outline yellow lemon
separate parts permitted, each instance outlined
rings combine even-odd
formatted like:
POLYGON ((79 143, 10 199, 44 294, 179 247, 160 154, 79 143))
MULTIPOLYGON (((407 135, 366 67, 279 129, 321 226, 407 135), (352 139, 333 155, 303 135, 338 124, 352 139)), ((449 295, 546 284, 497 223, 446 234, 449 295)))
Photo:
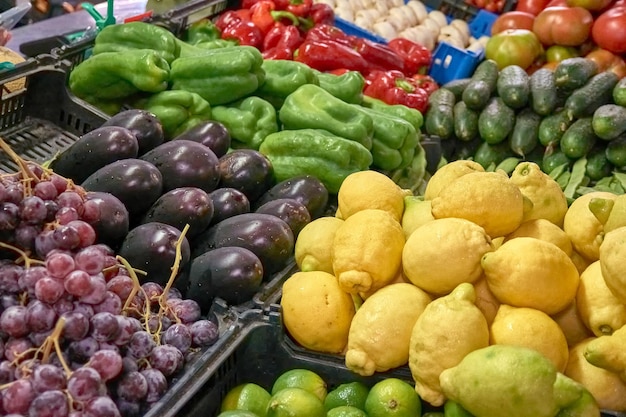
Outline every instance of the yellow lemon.
POLYGON ((510 234, 506 236, 505 241, 518 237, 532 237, 552 243, 560 248, 569 256, 571 256, 573 250, 571 241, 568 235, 559 227, 553 223, 545 219, 540 218, 525 221, 514 231, 510 234))
POLYGON ((582 384, 593 396, 601 409, 617 411, 626 411, 626 383, 615 373, 593 365, 585 358, 584 353, 587 346, 595 338, 589 338, 581 342, 570 349, 569 361, 565 371, 565 375, 582 384))
POLYGON ((477 162, 470 160, 459 159, 448 163, 439 168, 428 181, 424 194, 424 200, 431 200, 439 195, 440 192, 448 186, 451 182, 465 174, 475 172, 484 172, 484 168, 477 162))
POLYGON ((347 176, 342 183, 337 195, 338 203, 338 211, 341 218, 346 219, 359 211, 367 209, 378 209, 388 212, 396 221, 401 222, 404 206, 404 197, 412 194, 410 191, 402 189, 387 176, 379 172, 371 170, 366 170, 353 173, 347 176))
POLYGON ((301 388, 293 387, 289 387, 281 390, 273 394, 268 404, 267 413, 267 417, 298 417, 302 416, 313 417, 326 417, 326 411, 322 401, 314 394, 301 388))
POLYGON ((607 286, 611 291, 622 303, 626 303, 626 275, 624 272, 624 264, 626 257, 626 226, 613 230, 605 235, 604 240, 600 246, 599 255, 601 271, 607 286))
POLYGON ((565 336, 556 322, 549 316, 543 312, 532 308, 514 307, 502 303, 490 328, 490 343, 506 345, 520 346, 534 349, 552 361, 558 371, 562 372, 567 364, 568 354, 568 346, 565 336))
POLYGON ((587 259, 575 250, 572 250, 572 255, 571 253, 570 257, 574 263, 580 275, 592 262, 594 262, 587 259))
POLYGON ((599 248, 604 236, 602 223, 597 218, 589 208, 590 201, 595 198, 600 198, 615 199, 616 195, 609 192, 596 191, 582 195, 574 200, 567 211, 564 218, 563 229, 569 236, 575 250, 590 261, 594 261, 598 259, 599 255, 599 248))
POLYGON ((295 387, 297 388, 301 388, 312 393, 318 397, 321 401, 325 400, 327 393, 327 387, 325 381, 316 373, 307 369, 294 368, 284 372, 276 378, 271 390, 271 395, 275 394, 282 389, 295 387))
POLYGON ((478 280, 473 283, 476 294, 476 299, 475 303, 484 315, 489 325, 493 322, 499 308, 500 303, 489 288, 486 278, 482 275, 478 280))
POLYGON ((413 417, 421 415, 421 402, 419 397, 411 385, 401 379, 395 378, 387 378, 375 384, 371 389, 365 403, 365 411, 369 417, 413 417))
POLYGON ((355 307, 351 296, 342 290, 339 286, 337 280, 333 275, 320 271, 312 271, 308 272, 297 272, 288 278, 283 284, 281 302, 283 322, 286 329, 293 339, 304 347, 318 352, 335 353, 343 352, 347 343, 350 324, 355 313, 355 307))
POLYGON ((606 284, 601 269, 600 261, 596 261, 590 265, 580 276, 580 282, 576 296, 577 308, 582 320, 595 336, 609 335, 626 324, 626 305, 616 298, 606 284))
POLYGON ((482 264, 489 287, 494 295, 501 303, 519 307, 528 307, 537 309, 549 314, 555 314, 563 309, 574 299, 579 281, 579 274, 571 259, 560 249, 554 244, 531 237, 520 237, 507 241, 495 251, 486 253, 482 259, 482 264))
POLYGON ((488 346, 489 340, 489 329, 485 317, 475 304, 475 289, 470 283, 462 283, 449 294, 436 299, 429 303, 424 311, 416 321, 410 340, 409 361, 409 367, 415 382, 415 389, 421 398, 434 406, 442 406, 446 399, 440 384, 440 375, 444 370, 456 366, 469 353, 477 349, 488 346))
POLYGON ((542 171, 537 163, 530 162, 520 162, 511 175, 511 182, 518 186, 524 196, 532 202, 532 208, 524 212, 523 221, 534 219, 545 219, 560 227, 563 225, 563 220, 568 207, 567 199, 558 183, 547 174, 542 171))
POLYGON ((348 293, 357 294, 361 292, 367 292, 381 288, 393 280, 397 275, 401 265, 403 248, 405 243, 404 233, 400 224, 387 211, 376 209, 364 209, 348 217, 335 233, 332 251, 333 270, 341 288, 348 293))
POLYGON ((265 388, 253 383, 244 383, 235 387, 228 392, 224 398, 221 405, 221 411, 240 410, 249 411, 260 417, 265 417, 267 406, 272 395, 265 388))
POLYGON ((626 382, 626 351, 623 349, 626 342, 626 326, 616 330, 612 335, 600 336, 589 341, 583 353, 586 360, 593 365, 618 374, 623 381, 626 382))
POLYGON ((576 300, 573 300, 565 309, 551 316, 559 326, 566 338, 568 346, 571 347, 585 339, 594 335, 587 327, 582 320, 578 311, 576 300))
POLYGON ((301 271, 323 271, 332 274, 332 246, 336 230, 341 226, 343 220, 333 217, 320 217, 307 224, 300 232, 295 243, 294 255, 296 263, 301 271))
POLYGON ((603 224, 605 233, 607 233, 613 230, 626 225, 626 194, 622 194, 617 196, 613 202, 613 204, 607 219, 603 224))
POLYGON ((427 305, 431 300, 430 296, 413 284, 404 283, 386 285, 368 298, 357 311, 351 323, 345 360, 346 367, 356 373, 366 376, 396 368, 407 364, 409 353, 409 342, 414 324, 427 305))
POLYGON ((519 188, 505 174, 494 172, 482 172, 479 171, 463 175, 453 181, 432 200, 432 215, 437 219, 451 217, 463 218, 471 221, 484 228, 487 234, 493 238, 506 235, 512 232, 521 224, 524 212, 524 198, 519 188))
POLYGON ((407 196, 405 199, 405 206, 401 224, 404 232, 407 239, 414 230, 425 223, 435 219, 434 218, 431 211, 432 207, 430 200, 425 200, 419 196, 407 196))
POLYGON ((473 282, 482 275, 481 259, 484 254, 492 250, 491 239, 482 227, 466 219, 449 217, 433 220, 417 228, 410 236, 404 246, 402 256, 402 265, 405 276, 415 285, 430 293, 441 295, 447 294, 462 282, 473 282))

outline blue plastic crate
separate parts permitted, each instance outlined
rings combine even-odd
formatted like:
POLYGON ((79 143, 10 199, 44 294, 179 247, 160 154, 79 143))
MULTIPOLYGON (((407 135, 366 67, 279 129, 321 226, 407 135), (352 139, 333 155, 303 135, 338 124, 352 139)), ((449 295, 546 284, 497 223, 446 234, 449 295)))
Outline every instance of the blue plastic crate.
POLYGON ((466 78, 472 75, 476 67, 484 57, 484 52, 477 53, 473 51, 461 49, 445 42, 440 42, 433 53, 432 63, 428 73, 435 81, 441 85, 453 80, 462 78, 466 78))

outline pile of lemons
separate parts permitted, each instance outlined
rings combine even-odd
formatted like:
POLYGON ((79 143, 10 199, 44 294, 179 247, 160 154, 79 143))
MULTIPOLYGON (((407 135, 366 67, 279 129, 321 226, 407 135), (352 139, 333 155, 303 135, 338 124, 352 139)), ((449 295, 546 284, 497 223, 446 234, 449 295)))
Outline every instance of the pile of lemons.
POLYGON ((365 377, 408 364, 420 399, 439 407, 451 398, 477 417, 517 416, 552 417, 563 411, 569 416, 599 416, 599 408, 626 412, 626 236, 626 197, 594 190, 569 204, 559 185, 532 162, 521 162, 511 174, 485 171, 478 163, 461 159, 442 166, 430 179, 423 196, 414 196, 377 171, 363 171, 348 176, 339 190, 337 214, 312 221, 300 233, 295 244, 295 258, 300 270, 283 283, 281 302, 284 326, 295 342, 316 352, 344 355, 347 368, 365 377))

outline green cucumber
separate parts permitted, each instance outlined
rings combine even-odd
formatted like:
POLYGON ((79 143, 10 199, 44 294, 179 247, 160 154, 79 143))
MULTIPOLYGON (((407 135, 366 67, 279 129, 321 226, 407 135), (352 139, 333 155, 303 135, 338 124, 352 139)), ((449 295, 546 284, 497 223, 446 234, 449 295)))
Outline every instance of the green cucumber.
POLYGON ((616 84, 612 92, 613 103, 626 107, 626 77, 624 77, 616 84))
POLYGON ((428 108, 426 112, 424 124, 425 128, 427 134, 437 136, 442 139, 447 139, 453 136, 454 132, 454 115, 453 110, 455 103, 455 96, 451 91, 444 88, 439 88, 430 94, 428 108))
POLYGON ((524 157, 533 151, 537 146, 539 142, 538 137, 538 133, 539 127, 542 117, 529 108, 522 109, 516 117, 514 126, 509 139, 509 143, 511 148, 514 153, 523 157, 524 157))
POLYGON ((592 127, 592 117, 586 117, 574 121, 564 133, 560 141, 560 149, 565 155, 572 159, 577 159, 586 155, 593 147, 598 139, 592 127))
POLYGON ((614 165, 619 168, 623 168, 626 167, 626 134, 618 137, 608 143, 605 150, 607 159, 614 165))
POLYGON ((514 110, 507 106, 500 97, 494 96, 488 102, 488 103, 480 113, 478 120, 478 128, 480 136, 486 142, 490 144, 495 144, 503 142, 512 131, 515 123, 515 114, 514 110))
POLYGON ((564 107, 565 111, 571 119, 591 116, 601 105, 610 103, 612 99, 612 92, 619 79, 617 75, 611 71, 604 71, 591 77, 587 83, 581 87, 573 91, 566 101, 564 107))
POLYGON ((530 94, 529 100, 530 106, 536 113, 543 116, 547 116, 553 113, 557 107, 558 97, 556 85, 553 71, 546 68, 543 68, 536 71, 531 75, 529 80, 530 94))
POLYGON ((470 81, 463 91, 462 100, 466 103, 468 107, 474 110, 481 110, 486 106, 496 89, 499 71, 497 64, 494 60, 486 59, 479 63, 471 77, 470 81))
POLYGON ((483 141, 477 149, 474 155, 474 161, 479 163, 484 169, 488 169, 491 165, 495 170, 495 167, 507 158, 514 156, 507 142, 503 142, 493 145, 483 141))
POLYGON ((543 158, 541 166, 542 171, 546 173, 550 173, 556 168, 565 164, 568 168, 572 166, 573 161, 569 158, 558 148, 553 151, 546 151, 543 158))
POLYGON ((600 179, 611 175, 614 167, 606 156, 605 147, 603 146, 596 146, 587 154, 587 159, 586 174, 591 180, 596 181, 600 180, 600 179))
POLYGON ((589 79, 598 73, 598 66, 592 61, 583 57, 575 57, 561 60, 554 69, 555 82, 556 86, 567 91, 572 91, 581 87, 589 81, 589 79))
POLYGON ((478 124, 479 112, 468 108, 464 101, 458 101, 454 106, 454 131, 457 138, 462 141, 470 141, 478 136, 478 124))
POLYGON ((449 90, 453 92, 457 101, 462 100, 462 96, 463 92, 469 83, 471 78, 467 77, 465 78, 455 79, 448 82, 440 86, 449 90))
POLYGON ((599 138, 606 140, 611 140, 619 136, 626 131, 626 108, 616 104, 604 104, 597 108, 593 114, 592 122, 594 131, 599 138))
POLYGON ((561 110, 549 116, 543 118, 539 125, 538 136, 539 140, 542 145, 547 147, 557 145, 561 139, 562 136, 572 123, 572 120, 570 119, 565 111, 561 110))
POLYGON ((523 68, 517 65, 509 65, 501 70, 499 74, 496 87, 498 95, 500 96, 506 105, 514 109, 519 109, 526 106, 529 100, 530 90, 529 75, 523 68))

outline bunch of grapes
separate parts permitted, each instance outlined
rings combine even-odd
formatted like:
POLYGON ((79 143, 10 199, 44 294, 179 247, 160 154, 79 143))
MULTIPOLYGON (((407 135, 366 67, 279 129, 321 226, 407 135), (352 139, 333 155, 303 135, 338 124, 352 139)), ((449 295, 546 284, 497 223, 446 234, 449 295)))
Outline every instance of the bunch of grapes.
POLYGON ((185 364, 200 350, 215 343, 219 336, 218 322, 202 318, 200 307, 195 301, 184 299, 171 285, 177 273, 175 264, 170 281, 164 286, 148 281, 141 284, 134 269, 108 246, 97 243, 97 236, 90 222, 97 220, 98 212, 84 197, 84 190, 62 177, 36 164, 18 160, 22 169, 19 173, 0 176, 0 347, 0 415, 39 417, 108 417, 141 415, 161 398, 172 378, 183 370, 185 364))

